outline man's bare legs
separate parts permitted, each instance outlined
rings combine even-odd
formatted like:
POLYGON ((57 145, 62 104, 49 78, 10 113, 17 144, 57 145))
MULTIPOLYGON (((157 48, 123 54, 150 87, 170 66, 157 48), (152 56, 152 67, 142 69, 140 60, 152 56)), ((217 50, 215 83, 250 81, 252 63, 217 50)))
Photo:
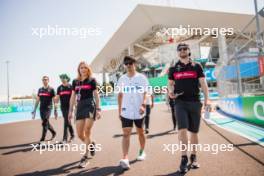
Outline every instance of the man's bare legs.
POLYGON ((128 154, 130 142, 130 138, 132 130, 133 129, 129 127, 127 128, 123 128, 123 136, 122 143, 123 155, 123 159, 128 159, 128 154))

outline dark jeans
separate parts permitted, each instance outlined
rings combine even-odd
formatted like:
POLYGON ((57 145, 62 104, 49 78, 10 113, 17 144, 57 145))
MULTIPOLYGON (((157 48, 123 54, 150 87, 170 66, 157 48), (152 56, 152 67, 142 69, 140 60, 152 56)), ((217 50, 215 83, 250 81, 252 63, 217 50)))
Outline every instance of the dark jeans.
POLYGON ((40 114, 42 122, 42 134, 41 141, 44 141, 46 136, 47 130, 49 130, 53 135, 57 133, 55 131, 54 129, 50 123, 49 120, 51 113, 51 108, 41 108, 40 110, 40 114))
POLYGON ((176 127, 177 120, 176 119, 175 105, 175 101, 172 99, 170 99, 169 102, 171 110, 173 125, 173 129, 177 128, 176 127))
POLYGON ((73 127, 72 126, 68 119, 69 108, 67 107, 61 107, 62 114, 64 119, 64 127, 63 140, 67 140, 68 138, 68 129, 72 138, 74 135, 73 127))
POLYGON ((150 117, 151 109, 150 105, 146 105, 146 109, 145 122, 145 128, 148 129, 149 129, 149 123, 150 117))

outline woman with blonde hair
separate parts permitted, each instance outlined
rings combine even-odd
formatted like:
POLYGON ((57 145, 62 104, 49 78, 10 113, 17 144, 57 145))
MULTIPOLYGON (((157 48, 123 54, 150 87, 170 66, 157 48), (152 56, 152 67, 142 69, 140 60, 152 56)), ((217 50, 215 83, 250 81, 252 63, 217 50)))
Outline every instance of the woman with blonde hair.
POLYGON ((69 116, 69 122, 73 116, 73 108, 77 100, 76 122, 76 126, 78 137, 87 145, 86 152, 81 159, 79 166, 83 168, 89 163, 88 157, 89 150, 92 156, 95 154, 95 143, 91 141, 91 131, 93 124, 95 120, 100 118, 101 114, 100 103, 100 99, 99 94, 97 88, 97 84, 96 80, 92 76, 92 71, 86 62, 80 62, 77 70, 78 74, 77 78, 72 82, 72 93, 70 101, 69 116))

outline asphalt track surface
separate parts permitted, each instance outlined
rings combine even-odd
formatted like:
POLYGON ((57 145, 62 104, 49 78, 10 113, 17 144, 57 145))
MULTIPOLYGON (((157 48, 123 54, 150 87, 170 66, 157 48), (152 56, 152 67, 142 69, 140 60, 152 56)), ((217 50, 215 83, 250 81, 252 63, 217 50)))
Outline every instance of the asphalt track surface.
MULTIPOLYGON (((121 148, 121 141, 122 137, 121 124, 117 116, 117 110, 103 111, 101 120, 96 121, 92 133, 92 138, 100 145, 102 150, 96 153, 95 157, 90 159, 90 163, 86 168, 82 169, 78 168, 78 164, 81 157, 80 151, 61 151, 43 152, 41 155, 39 151, 32 151, 32 147, 30 144, 38 141, 41 135, 41 121, 39 120, 20 122, 0 125, 0 176, 15 175, 91 175, 101 176, 116 175, 139 176, 161 176, 182 175, 177 171, 180 161, 180 152, 177 151, 173 154, 164 148, 164 144, 178 144, 177 133, 170 131, 172 127, 171 115, 166 105, 156 105, 151 113, 150 126, 150 132, 147 136, 146 151, 147 157, 145 161, 136 161, 139 145, 137 136, 134 132, 131 137, 130 150, 129 154, 131 166, 130 170, 124 172, 118 165, 120 159, 122 155, 121 148)), ((234 144, 233 151, 220 152, 213 154, 213 150, 209 151, 202 151, 198 152, 198 160, 201 166, 199 169, 191 169, 185 174, 192 176, 264 176, 264 149, 263 147, 244 138, 219 128, 214 125, 209 125, 202 121, 199 136, 200 144, 234 144)), ((58 134, 53 142, 62 140, 63 124, 63 118, 56 120, 52 118, 51 122, 58 134)), ((71 144, 81 144, 80 140, 76 138, 71 144)))

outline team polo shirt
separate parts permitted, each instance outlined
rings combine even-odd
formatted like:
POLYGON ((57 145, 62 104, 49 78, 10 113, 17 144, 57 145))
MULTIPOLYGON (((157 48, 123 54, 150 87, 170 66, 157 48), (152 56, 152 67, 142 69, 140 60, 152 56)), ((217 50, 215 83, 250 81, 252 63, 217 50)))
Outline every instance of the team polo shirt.
POLYGON ((186 101, 199 101, 200 99, 200 92, 199 88, 200 86, 199 82, 199 78, 204 77, 205 77, 202 67, 199 63, 191 62, 191 61, 187 64, 186 65, 180 61, 178 61, 175 65, 175 66, 169 68, 169 71, 168 76, 169 80, 173 80, 175 82, 174 89, 174 94, 184 92, 182 96, 181 94, 177 99, 180 99, 186 101))
POLYGON ((97 83, 95 79, 93 78, 89 79, 89 78, 84 79, 86 80, 81 81, 77 80, 73 80, 72 85, 72 90, 74 90, 76 94, 80 94, 80 100, 90 99, 93 98, 93 92, 97 87, 97 83))
POLYGON ((52 106, 52 99, 55 95, 55 92, 53 88, 49 86, 46 88, 42 87, 38 90, 38 94, 37 94, 40 99, 40 106, 41 110, 43 108, 51 108, 52 106))
POLYGON ((127 74, 121 76, 118 81, 117 85, 118 91, 119 91, 124 94, 123 95, 121 107, 121 116, 128 119, 134 120, 143 118, 143 115, 140 114, 140 108, 143 103, 144 93, 148 91, 147 90, 149 84, 147 79, 143 74, 137 73, 132 77, 128 77, 127 74))
POLYGON ((72 87, 69 83, 67 86, 61 85, 57 88, 57 95, 61 96, 60 97, 60 99, 61 107, 63 107, 68 108, 70 103, 70 99, 72 91, 72 87))

